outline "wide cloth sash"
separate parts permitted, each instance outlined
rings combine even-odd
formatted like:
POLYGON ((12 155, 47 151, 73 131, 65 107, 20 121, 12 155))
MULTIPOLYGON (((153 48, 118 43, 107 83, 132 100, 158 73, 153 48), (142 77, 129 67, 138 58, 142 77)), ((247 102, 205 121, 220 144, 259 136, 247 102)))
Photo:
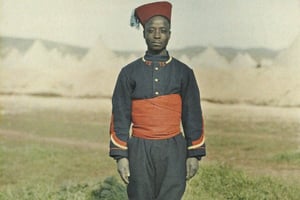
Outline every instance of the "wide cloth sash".
POLYGON ((133 124, 132 129, 132 135, 136 137, 147 139, 165 139, 170 138, 180 133, 180 126, 182 109, 182 105, 181 96, 178 94, 171 94, 169 95, 160 96, 148 99, 142 99, 132 100, 132 120, 133 124))

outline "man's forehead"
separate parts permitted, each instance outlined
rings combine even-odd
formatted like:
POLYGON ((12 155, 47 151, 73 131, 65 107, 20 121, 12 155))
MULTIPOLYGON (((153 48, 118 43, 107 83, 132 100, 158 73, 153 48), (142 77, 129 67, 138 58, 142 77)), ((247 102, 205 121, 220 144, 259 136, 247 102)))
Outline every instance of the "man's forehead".
POLYGON ((166 27, 169 27, 170 25, 169 21, 164 17, 160 16, 155 16, 150 19, 148 21, 145 25, 147 27, 151 26, 158 25, 166 27))

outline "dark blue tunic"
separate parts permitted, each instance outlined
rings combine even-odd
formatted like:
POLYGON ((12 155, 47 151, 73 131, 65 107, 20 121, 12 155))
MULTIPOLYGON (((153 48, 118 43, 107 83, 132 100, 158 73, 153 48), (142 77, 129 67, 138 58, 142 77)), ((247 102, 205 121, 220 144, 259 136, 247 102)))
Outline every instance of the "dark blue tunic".
POLYGON ((182 125, 184 134, 187 144, 187 157, 196 157, 199 159, 206 154, 205 148, 203 126, 202 110, 201 110, 199 89, 192 69, 178 60, 169 56, 153 55, 147 53, 144 57, 138 59, 124 67, 119 74, 115 88, 113 93, 112 102, 113 109, 112 109, 111 134, 114 132, 111 137, 110 146, 110 156, 116 159, 124 157, 128 157, 127 143, 130 136, 131 118, 131 105, 133 99, 144 99, 153 98, 161 95, 178 94, 182 97, 182 125))

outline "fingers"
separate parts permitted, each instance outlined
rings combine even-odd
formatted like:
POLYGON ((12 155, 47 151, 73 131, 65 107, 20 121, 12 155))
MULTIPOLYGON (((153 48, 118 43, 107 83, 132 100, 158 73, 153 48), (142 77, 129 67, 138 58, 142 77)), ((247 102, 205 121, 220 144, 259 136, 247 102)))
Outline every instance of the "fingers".
POLYGON ((122 159, 118 160, 117 167, 118 167, 118 171, 121 177, 125 184, 128 184, 129 182, 130 171, 129 170, 129 162, 127 158, 120 158, 122 159))
POLYGON ((187 173, 186 178, 188 180, 195 176, 196 172, 197 173, 199 166, 199 161, 195 158, 188 158, 186 162, 187 173))
POLYGON ((198 168, 194 168, 193 167, 189 168, 189 169, 187 173, 187 178, 186 176, 187 180, 188 180, 195 176, 195 175, 197 172, 198 168))
POLYGON ((121 177, 125 184, 129 184, 129 176, 130 176, 129 172, 125 170, 121 170, 120 172, 119 170, 119 173, 121 177))

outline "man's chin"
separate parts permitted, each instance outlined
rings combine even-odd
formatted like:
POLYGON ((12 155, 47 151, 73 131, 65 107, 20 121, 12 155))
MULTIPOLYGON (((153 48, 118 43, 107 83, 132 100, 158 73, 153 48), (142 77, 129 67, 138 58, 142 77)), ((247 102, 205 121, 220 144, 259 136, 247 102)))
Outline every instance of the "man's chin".
POLYGON ((150 49, 153 51, 164 51, 162 50, 166 49, 161 46, 154 46, 150 49))
POLYGON ((151 48, 156 51, 162 50, 164 49, 160 46, 155 46, 151 48))

